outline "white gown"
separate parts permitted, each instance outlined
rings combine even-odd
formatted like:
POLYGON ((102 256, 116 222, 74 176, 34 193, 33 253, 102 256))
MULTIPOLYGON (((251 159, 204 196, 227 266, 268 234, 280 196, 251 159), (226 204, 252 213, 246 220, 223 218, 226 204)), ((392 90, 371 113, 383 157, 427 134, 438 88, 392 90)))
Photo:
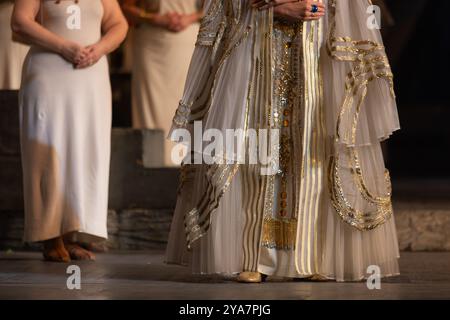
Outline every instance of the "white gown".
MULTIPOLYGON (((250 0, 210 0, 201 27, 183 98, 173 120, 172 134, 185 130, 195 134, 195 121, 201 122, 204 131, 213 128, 223 132, 227 129, 238 129, 245 133, 252 129, 280 130, 280 143, 275 145, 274 159, 279 159, 279 167, 274 175, 261 175, 263 166, 237 163, 193 164, 187 162, 183 165, 178 199, 170 234, 166 258, 167 263, 189 264, 194 273, 213 273, 234 274, 244 271, 260 272, 269 275, 300 278, 316 277, 344 281, 360 280, 369 276, 370 265, 380 267, 380 276, 393 276, 399 273, 398 260, 399 252, 390 196, 390 185, 379 143, 400 127, 392 85, 392 76, 379 31, 366 28, 368 1, 325 0, 328 14, 320 21, 291 24, 275 21, 270 11, 259 12, 250 9, 250 0)), ((247 139, 241 139, 234 151, 248 150, 247 139)), ((219 152, 215 154, 219 160, 231 160, 219 152)))
POLYGON ((26 55, 29 49, 29 47, 19 43, 12 41, 12 34, 10 24, 10 20, 14 6, 13 1, 0 2, 0 90, 17 90, 20 88, 20 84, 22 71, 22 66, 26 55))
MULTIPOLYGON (((25 200, 25 231, 24 240, 28 242, 44 241, 73 231, 80 241, 93 241, 107 238, 107 213, 111 124, 111 92, 107 59, 103 57, 93 66, 80 70, 74 69, 73 65, 57 54, 33 45, 25 61, 23 72, 23 80, 20 95, 20 116, 24 190, 25 200)), ((104 12, 102 0, 79 0, 77 5, 74 1, 42 1, 41 10, 37 18, 44 27, 60 36, 83 45, 95 44, 101 37, 101 24, 104 12), (80 14, 80 27, 78 30, 76 21, 68 20, 78 10, 80 14)))

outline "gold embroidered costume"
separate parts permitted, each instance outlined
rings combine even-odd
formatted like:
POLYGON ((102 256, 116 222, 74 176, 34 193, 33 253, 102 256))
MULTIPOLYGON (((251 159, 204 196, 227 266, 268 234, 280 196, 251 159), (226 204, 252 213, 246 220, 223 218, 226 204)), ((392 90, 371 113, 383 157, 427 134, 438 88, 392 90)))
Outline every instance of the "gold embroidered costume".
MULTIPOLYGON (((178 199, 167 252, 167 262, 190 264, 196 273, 238 273, 244 271, 257 271, 270 275, 289 277, 319 276, 340 281, 363 279, 369 265, 379 265, 384 276, 398 274, 398 246, 392 210, 389 174, 384 165, 380 142, 399 128, 391 71, 378 30, 367 29, 367 11, 370 1, 326 0, 327 14, 321 21, 287 23, 276 18, 270 10, 260 11, 251 9, 249 0, 207 1, 183 99, 173 120, 172 134, 183 128, 194 134, 196 121, 200 122, 203 130, 217 129, 221 132, 231 129, 239 132, 233 152, 216 153, 212 164, 197 164, 186 161, 183 167, 178 199), (257 151, 272 155, 267 163, 254 164, 248 160, 254 155, 250 151, 256 140, 257 151), (277 137, 277 144, 262 144, 260 136, 277 137), (252 137, 253 130, 259 132, 257 138, 252 137)), ((195 159, 204 158, 202 149, 193 148, 191 155, 195 159)))

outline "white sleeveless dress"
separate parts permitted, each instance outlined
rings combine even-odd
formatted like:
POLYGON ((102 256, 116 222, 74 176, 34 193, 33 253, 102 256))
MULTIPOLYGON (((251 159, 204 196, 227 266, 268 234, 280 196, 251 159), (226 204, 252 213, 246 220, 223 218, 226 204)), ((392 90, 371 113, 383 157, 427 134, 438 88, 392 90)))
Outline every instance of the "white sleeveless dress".
MULTIPOLYGON (((171 126, 173 115, 178 107, 178 103, 182 96, 189 65, 194 49, 199 26, 196 23, 179 33, 174 33, 167 30, 149 25, 139 25, 134 32, 133 45, 132 93, 133 99, 133 127, 140 129, 161 129, 167 134, 171 126)), ((141 5, 149 11, 155 10, 162 14, 173 12, 188 14, 198 12, 198 0, 143 0, 141 5)), ((171 160, 171 150, 174 143, 165 139, 165 164, 169 166, 175 165, 171 160)))
MULTIPOLYGON (((20 96, 20 112, 23 173, 25 204, 25 231, 24 240, 28 242, 42 241, 60 236, 73 231, 80 241, 93 241, 107 238, 107 209, 110 151, 111 115, 111 92, 107 60, 105 56, 94 65, 82 70, 75 70, 73 65, 57 54, 33 45, 26 59, 23 70, 23 78, 20 96)), ((102 0, 79 0, 77 5, 75 1, 67 0, 59 2, 46 0, 41 2, 41 11, 37 18, 45 28, 65 38, 83 45, 95 44, 101 37, 101 23, 104 11, 102 0), (78 12, 80 20, 76 20, 78 12)))
POLYGON ((20 88, 20 84, 23 62, 28 51, 29 47, 19 43, 12 41, 12 34, 10 25, 11 17, 13 11, 14 1, 0 1, 0 90, 17 90, 20 88))

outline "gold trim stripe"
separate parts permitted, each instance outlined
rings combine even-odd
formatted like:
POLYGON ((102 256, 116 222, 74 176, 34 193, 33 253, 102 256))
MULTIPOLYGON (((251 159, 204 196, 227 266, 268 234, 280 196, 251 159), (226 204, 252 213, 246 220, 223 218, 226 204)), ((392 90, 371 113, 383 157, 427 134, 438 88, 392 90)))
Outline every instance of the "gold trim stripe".
POLYGON ((323 91, 321 87, 322 83, 319 73, 319 61, 322 39, 321 35, 323 26, 323 21, 315 21, 311 22, 304 22, 303 29, 303 72, 302 76, 304 89, 303 100, 304 112, 302 178, 300 184, 298 231, 297 235, 296 262, 297 271, 301 274, 313 274, 318 272, 317 253, 318 219, 321 207, 321 202, 323 191, 323 185, 325 153, 325 140, 322 110, 323 106, 323 91))

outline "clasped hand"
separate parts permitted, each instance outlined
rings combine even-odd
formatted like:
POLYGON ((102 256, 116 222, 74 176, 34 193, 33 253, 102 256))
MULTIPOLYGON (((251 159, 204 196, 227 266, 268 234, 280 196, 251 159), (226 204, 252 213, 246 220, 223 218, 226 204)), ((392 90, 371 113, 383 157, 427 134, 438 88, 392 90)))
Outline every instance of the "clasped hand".
POLYGON ((293 22, 300 21, 320 20, 325 14, 325 7, 323 3, 318 1, 306 0, 252 0, 252 6, 257 9, 261 10, 265 10, 273 7, 274 13, 277 16, 293 22), (313 7, 317 8, 317 12, 313 12, 313 7))
POLYGON ((93 45, 87 46, 82 46, 76 43, 72 42, 68 42, 63 45, 61 50, 61 54, 65 59, 73 64, 76 69, 81 69, 89 67, 93 65, 99 61, 104 55, 104 51, 99 43, 93 45))
POLYGON ((192 20, 190 15, 182 14, 174 12, 173 12, 162 15, 160 15, 160 26, 165 28, 170 31, 175 32, 180 32, 184 30, 190 25, 192 24, 192 20))

